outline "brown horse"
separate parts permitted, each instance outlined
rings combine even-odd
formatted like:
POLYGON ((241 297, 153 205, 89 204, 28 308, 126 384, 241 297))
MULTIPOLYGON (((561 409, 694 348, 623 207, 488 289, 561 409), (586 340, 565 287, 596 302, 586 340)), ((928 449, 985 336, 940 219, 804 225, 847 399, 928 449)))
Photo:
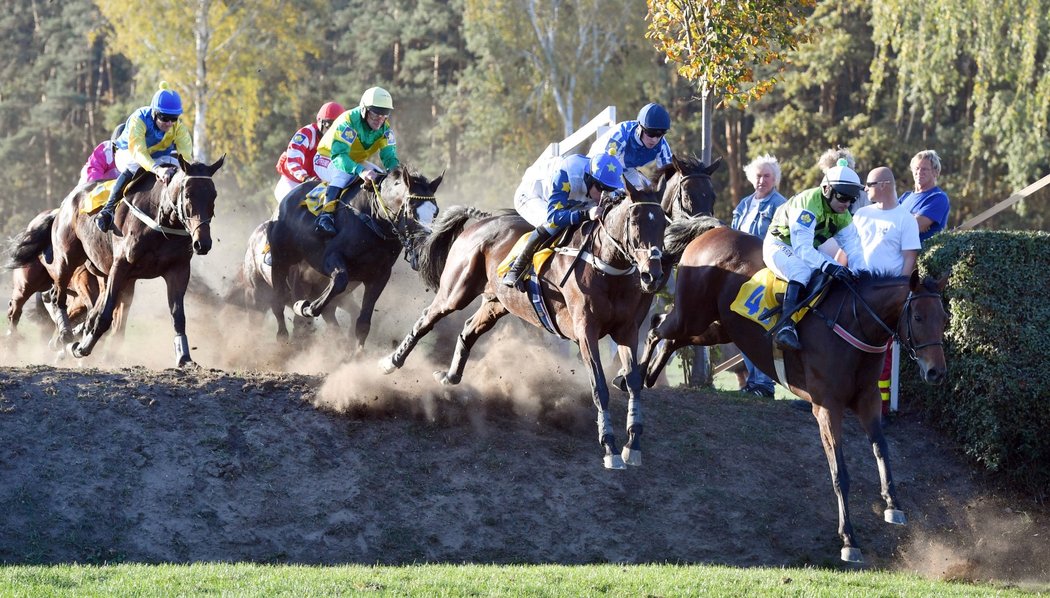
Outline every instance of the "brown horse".
MULTIPOLYGON (((661 259, 666 216, 660 206, 657 192, 636 190, 628 186, 628 196, 609 206, 601 218, 577 230, 569 249, 561 250, 541 273, 540 285, 555 329, 578 344, 589 373, 593 400, 598 410, 599 443, 604 447, 606 468, 624 469, 624 464, 641 465, 640 438, 642 432, 641 377, 635 360, 638 338, 637 311, 662 278, 661 259), (608 335, 617 343, 621 362, 632 364, 627 377, 629 398, 627 427, 629 440, 620 455, 608 410, 609 392, 600 361, 598 340, 608 335)), ((471 304, 476 297, 482 296, 481 306, 465 325, 459 337, 449 371, 435 374, 443 384, 458 384, 473 343, 508 312, 535 326, 542 324, 528 295, 502 285, 496 269, 520 237, 533 228, 516 214, 492 215, 463 229, 474 212, 459 205, 440 218, 422 250, 421 274, 429 287, 437 289, 436 297, 394 352, 379 362, 386 374, 402 366, 413 347, 440 319, 471 304)))
POLYGON ((946 368, 942 342, 946 316, 940 294, 947 282, 947 275, 940 280, 920 279, 916 271, 909 277, 893 277, 863 273, 857 285, 832 282, 822 303, 798 323, 798 332, 804 350, 784 352, 778 367, 770 338, 762 326, 730 310, 741 286, 763 267, 761 238, 721 226, 699 235, 688 244, 680 262, 673 310, 665 316, 657 316, 646 340, 642 361, 650 385, 673 351, 684 345, 734 342, 759 368, 813 404, 839 507, 839 534, 843 542, 841 559, 857 563, 863 559, 856 543, 848 509, 849 478, 841 446, 843 415, 847 408, 855 412, 871 443, 878 464, 886 522, 904 524, 907 520, 900 510, 887 457, 887 445, 881 427, 881 398, 876 384, 883 366, 885 346, 891 338, 898 338, 903 352, 917 361, 923 380, 935 385, 945 380, 946 368))
MULTIPOLYGON (((414 269, 420 240, 427 235, 429 223, 438 210, 434 194, 441 183, 443 174, 432 181, 402 165, 389 173, 376 188, 369 185, 361 189, 350 203, 341 202, 334 215, 339 234, 326 240, 314 232, 314 216, 299 204, 312 185, 302 185, 291 192, 281 203, 279 219, 270 222, 268 233, 272 257, 272 280, 287 281, 292 268, 310 269, 322 275, 327 284, 316 298, 296 301, 292 310, 299 316, 311 318, 324 314, 329 304, 348 289, 361 283, 364 287, 361 306, 354 330, 356 342, 352 350, 355 354, 361 351, 369 333, 375 305, 389 281, 392 269, 402 251, 414 269)), ((287 330, 282 328, 284 308, 290 301, 290 290, 287 284, 277 284, 271 300, 272 311, 278 322, 280 336, 287 336, 287 330)))
POLYGON ((70 349, 75 358, 90 355, 99 338, 112 326, 114 309, 122 292, 135 280, 162 277, 166 282, 168 303, 176 335, 174 343, 177 366, 192 364, 185 329, 184 297, 190 277, 190 262, 193 254, 206 255, 212 246, 210 226, 217 194, 212 176, 222 166, 224 156, 212 165, 186 162, 180 155, 178 171, 166 186, 151 173, 142 173, 129 184, 115 214, 116 233, 101 233, 90 217, 80 211, 88 196, 82 190, 71 194, 64 200, 52 230, 55 275, 54 292, 59 313, 56 324, 64 341, 71 341, 73 337, 68 318, 65 292, 76 269, 84 263, 93 274, 106 277, 105 289, 91 314, 81 341, 73 343, 70 349))
MULTIPOLYGON (((8 336, 15 340, 19 337, 18 326, 26 303, 35 295, 40 294, 43 300, 39 303, 50 312, 54 310, 51 294, 46 292, 53 289, 54 280, 48 259, 51 254, 51 229, 59 210, 55 208, 38 214, 12 242, 6 267, 13 272, 12 294, 7 313, 9 323, 8 336)), ((73 274, 69 288, 72 304, 67 312, 72 323, 85 320, 87 314, 99 296, 105 280, 92 274, 82 265, 73 274)), ((123 315, 132 302, 134 287, 128 287, 122 296, 115 315, 116 328, 119 334, 123 334, 123 315)), ((52 349, 61 349, 60 337, 56 334, 49 343, 52 349)))
MULTIPOLYGON (((711 176, 721 165, 721 157, 709 165, 695 158, 681 158, 673 155, 672 163, 661 170, 656 187, 664 189, 661 204, 670 221, 676 221, 693 216, 712 215, 716 196, 711 176)), ((665 258, 665 274, 669 273, 668 262, 665 258)))

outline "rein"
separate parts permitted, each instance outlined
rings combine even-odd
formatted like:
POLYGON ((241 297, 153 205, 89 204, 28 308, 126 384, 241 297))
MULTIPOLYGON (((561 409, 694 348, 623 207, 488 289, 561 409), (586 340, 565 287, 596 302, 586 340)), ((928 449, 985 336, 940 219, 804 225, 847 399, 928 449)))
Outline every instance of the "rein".
POLYGON ((890 339, 881 347, 865 343, 851 334, 843 327, 836 322, 846 299, 840 304, 835 318, 827 318, 820 310, 815 310, 836 333, 852 345, 860 350, 872 353, 883 352, 892 340, 896 340, 912 360, 917 360, 917 350, 932 346, 943 346, 943 341, 935 341, 919 344, 915 344, 911 325, 912 301, 921 298, 934 298, 941 300, 941 294, 928 291, 917 293, 910 291, 904 302, 897 325, 896 330, 892 329, 878 316, 853 285, 849 283, 844 283, 846 287, 854 297, 854 318, 859 321, 856 314, 856 306, 858 302, 879 326, 890 335, 890 339), (901 325, 907 321, 905 338, 900 333, 901 325))
MULTIPOLYGON (((177 221, 184 227, 180 229, 164 226, 129 201, 125 195, 122 200, 128 207, 130 212, 151 229, 165 235, 186 236, 191 236, 196 229, 210 222, 211 218, 201 221, 196 227, 191 230, 188 224, 188 216, 185 205, 188 200, 185 182, 183 182, 176 200, 172 200, 166 188, 162 196, 162 201, 160 208, 170 206, 177 221)), ((195 175, 188 175, 182 174, 181 181, 200 179, 212 180, 211 176, 195 175)))

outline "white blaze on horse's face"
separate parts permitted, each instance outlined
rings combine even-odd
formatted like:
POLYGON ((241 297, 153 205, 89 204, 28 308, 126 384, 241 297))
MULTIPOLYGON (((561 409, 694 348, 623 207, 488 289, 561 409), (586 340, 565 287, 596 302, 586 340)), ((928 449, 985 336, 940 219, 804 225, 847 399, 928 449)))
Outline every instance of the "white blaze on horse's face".
POLYGON ((425 201, 416 206, 415 213, 417 221, 429 231, 438 212, 438 208, 435 202, 431 201, 425 201))

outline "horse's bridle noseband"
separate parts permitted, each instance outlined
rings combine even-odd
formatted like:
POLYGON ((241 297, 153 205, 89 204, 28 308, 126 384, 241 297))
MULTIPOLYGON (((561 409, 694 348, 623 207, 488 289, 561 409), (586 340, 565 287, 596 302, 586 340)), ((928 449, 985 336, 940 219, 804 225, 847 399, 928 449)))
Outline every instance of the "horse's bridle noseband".
MULTIPOLYGON (((638 262, 633 255, 637 252, 642 250, 631 241, 632 237, 630 233, 631 221, 630 216, 625 216, 626 222, 626 229, 627 247, 610 233, 605 225, 605 219, 607 215, 615 205, 626 200, 626 198, 621 198, 613 202, 606 203, 605 209, 597 223, 599 229, 612 244, 618 255, 622 255, 633 268, 637 268, 638 262)), ((656 206, 663 214, 663 209, 661 205, 655 202, 648 202, 642 201, 636 202, 632 201, 627 210, 632 210, 639 207, 656 206)), ((650 246, 648 260, 660 260, 663 254, 661 248, 650 246)))
MULTIPOLYGON (((427 196, 408 193, 396 213, 392 212, 383 199, 379 185, 373 180, 371 183, 373 194, 372 204, 374 213, 381 214, 383 219, 391 225, 391 229, 403 247, 407 251, 414 247, 416 239, 426 236, 425 232, 412 232, 408 230, 409 223, 413 221, 418 222, 418 220, 410 210, 413 202, 433 201, 436 206, 436 197, 432 195, 427 196)), ((410 261, 407 252, 403 259, 410 261)))

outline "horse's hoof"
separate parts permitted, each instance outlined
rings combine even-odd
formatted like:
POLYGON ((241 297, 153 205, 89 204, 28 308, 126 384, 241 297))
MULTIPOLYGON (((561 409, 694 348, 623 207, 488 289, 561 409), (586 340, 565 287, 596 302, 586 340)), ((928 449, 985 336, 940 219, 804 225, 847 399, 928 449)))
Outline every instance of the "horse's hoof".
POLYGON ((604 465, 605 469, 614 470, 626 470, 626 465, 620 455, 613 454, 615 455, 606 455, 604 458, 604 465))
POLYGON ((449 376, 447 372, 441 371, 436 371, 432 373, 435 379, 435 380, 444 386, 448 386, 455 385, 459 383, 459 379, 455 377, 449 376))
POLYGON ((297 315, 307 318, 313 318, 314 316, 309 308, 309 303, 305 300, 300 300, 295 302, 293 306, 293 312, 297 315))
POLYGON ((390 355, 380 359, 378 362, 379 367, 383 374, 389 374, 395 371, 398 367, 394 363, 390 355))
POLYGON ((634 466, 641 466, 642 462, 642 452, 639 450, 633 450, 627 446, 624 447, 621 454, 623 462, 627 465, 634 466))
POLYGON ((895 509, 886 509, 884 512, 884 520, 888 523, 899 525, 906 525, 907 521, 905 514, 901 510, 895 509))
POLYGON ((68 352, 73 356, 77 358, 82 358, 87 357, 90 353, 90 351, 84 353, 81 349, 81 346, 79 342, 72 342, 68 347, 68 352))
POLYGON ((840 557, 842 561, 854 563, 864 563, 860 549, 852 547, 845 547, 841 549, 840 557))
POLYGON ((187 358, 180 360, 177 364, 177 368, 180 369, 194 370, 201 369, 199 365, 191 359, 187 358))
POLYGON ((626 382, 625 376, 621 375, 618 375, 613 378, 612 382, 612 386, 625 393, 628 390, 626 382))

